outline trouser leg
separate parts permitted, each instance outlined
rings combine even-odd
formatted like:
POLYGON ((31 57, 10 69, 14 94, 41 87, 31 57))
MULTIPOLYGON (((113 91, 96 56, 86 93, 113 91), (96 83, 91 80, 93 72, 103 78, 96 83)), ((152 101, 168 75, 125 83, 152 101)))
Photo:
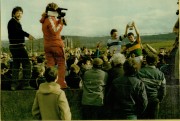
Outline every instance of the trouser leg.
POLYGON ((20 65, 21 61, 20 63, 21 60, 19 56, 18 55, 19 49, 14 47, 11 47, 10 45, 10 51, 12 55, 13 62, 12 63, 12 79, 11 88, 12 86, 15 90, 19 85, 19 75, 20 65))
POLYGON ((25 58, 22 58, 22 62, 23 72, 23 86, 29 86, 29 82, 31 77, 31 65, 30 61, 28 57, 28 55, 26 51, 25 49, 23 53, 24 53, 23 57, 25 58))
POLYGON ((58 70, 58 78, 57 82, 61 87, 62 88, 66 88, 67 86, 66 82, 65 81, 65 75, 66 71, 65 62, 64 52, 62 47, 50 47, 45 49, 47 64, 48 67, 51 67, 57 65, 58 67, 57 66, 58 70))
MULTIPOLYGON (((14 85, 14 83, 15 83, 20 80, 18 80, 19 78, 19 72, 20 66, 22 63, 23 74, 23 78, 21 83, 24 84, 21 86, 28 87, 28 89, 32 89, 29 86, 29 82, 31 75, 31 66, 27 51, 26 50, 24 45, 20 45, 14 46, 15 45, 11 46, 10 44, 10 49, 13 59, 13 68, 12 72, 13 70, 12 74, 13 82, 12 84, 14 85)), ((20 81, 18 84, 19 87, 20 83, 20 81)), ((11 89, 14 90, 16 89, 11 89)))

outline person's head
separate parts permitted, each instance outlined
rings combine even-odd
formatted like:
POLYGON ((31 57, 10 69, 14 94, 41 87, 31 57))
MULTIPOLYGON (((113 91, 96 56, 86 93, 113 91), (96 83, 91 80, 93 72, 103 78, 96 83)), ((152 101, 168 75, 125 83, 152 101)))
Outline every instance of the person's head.
POLYGON ((160 48, 159 50, 159 54, 165 55, 165 48, 160 48))
POLYGON ((23 13, 23 9, 21 7, 17 6, 14 8, 13 7, 12 14, 12 18, 13 16, 16 20, 20 20, 22 17, 23 13))
POLYGON ((44 57, 41 55, 37 57, 37 63, 43 63, 45 61, 45 57, 44 57))
POLYGON ((103 62, 103 60, 99 58, 94 58, 92 64, 93 62, 93 67, 96 68, 102 68, 103 62))
POLYGON ((106 54, 102 54, 100 57, 103 61, 104 62, 108 62, 109 60, 106 54))
POLYGON ((75 73, 78 74, 80 70, 80 67, 78 65, 74 64, 72 64, 70 68, 70 71, 75 73))
POLYGON ((49 67, 45 70, 44 77, 45 77, 47 82, 53 82, 57 80, 58 78, 57 79, 58 75, 58 71, 56 67, 49 67))
POLYGON ((45 12, 48 13, 48 11, 57 11, 55 10, 59 7, 58 6, 57 4, 52 2, 53 3, 49 3, 46 7, 46 8, 45 12))
POLYGON ((148 54, 146 57, 146 61, 148 65, 152 66, 156 66, 158 62, 158 56, 154 54, 148 54))
POLYGON ((37 77, 42 76, 43 76, 45 71, 45 67, 43 66, 34 66, 33 69, 33 75, 35 76, 39 76, 37 77))
POLYGON ((112 29, 110 33, 110 34, 112 38, 113 39, 117 39, 118 37, 118 33, 117 29, 112 29))
POLYGON ((84 56, 83 59, 83 64, 86 65, 91 65, 92 63, 92 58, 89 56, 84 56))
POLYGON ((127 36, 130 42, 134 42, 134 34, 131 32, 127 34, 127 36))
POLYGON ((137 73, 138 69, 138 65, 136 61, 134 59, 130 58, 128 59, 127 59, 123 65, 124 73, 127 77, 128 76, 135 75, 137 73))
POLYGON ((123 65, 126 59, 124 55, 120 53, 116 53, 118 54, 115 54, 111 57, 110 62, 111 62, 113 66, 122 65, 123 65))

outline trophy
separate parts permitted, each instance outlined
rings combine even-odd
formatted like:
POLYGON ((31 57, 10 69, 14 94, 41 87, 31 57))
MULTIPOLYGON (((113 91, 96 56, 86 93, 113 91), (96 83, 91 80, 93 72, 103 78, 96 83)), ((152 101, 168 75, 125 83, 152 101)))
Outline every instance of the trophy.
POLYGON ((133 30, 133 21, 132 21, 128 23, 129 30, 133 30))

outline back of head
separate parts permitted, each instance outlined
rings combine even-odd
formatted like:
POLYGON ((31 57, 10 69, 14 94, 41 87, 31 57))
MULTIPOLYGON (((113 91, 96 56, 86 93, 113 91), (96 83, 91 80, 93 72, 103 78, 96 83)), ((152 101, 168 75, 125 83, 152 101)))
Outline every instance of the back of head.
POLYGON ((148 54, 146 57, 146 61, 148 65, 155 66, 158 62, 158 56, 154 54, 148 54))
POLYGON ((59 7, 58 6, 57 4, 52 2, 53 3, 49 3, 46 8, 46 13, 49 11, 57 11, 55 10, 59 7))
POLYGON ((116 53, 118 54, 114 54, 111 58, 110 61, 113 65, 114 66, 119 65, 123 65, 126 59, 124 55, 120 53, 116 53))
POLYGON ((15 6, 17 7, 13 8, 12 13, 12 18, 14 16, 17 11, 21 11, 23 14, 23 9, 19 6, 15 6))
POLYGON ((136 74, 138 69, 138 65, 134 59, 130 58, 128 59, 127 59, 123 65, 124 73, 127 77, 128 76, 135 75, 136 74))
POLYGON ((77 75, 80 70, 80 67, 78 65, 74 64, 72 64, 70 68, 71 71, 76 73, 77 75))
POLYGON ((47 82, 54 82, 56 80, 58 73, 58 71, 56 67, 48 67, 45 71, 44 77, 45 76, 47 82))
POLYGON ((99 58, 94 58, 93 61, 93 67, 98 68, 102 68, 103 62, 103 60, 99 58))
POLYGON ((45 60, 46 59, 42 56, 38 56, 37 59, 38 64, 39 63, 43 63, 45 60))

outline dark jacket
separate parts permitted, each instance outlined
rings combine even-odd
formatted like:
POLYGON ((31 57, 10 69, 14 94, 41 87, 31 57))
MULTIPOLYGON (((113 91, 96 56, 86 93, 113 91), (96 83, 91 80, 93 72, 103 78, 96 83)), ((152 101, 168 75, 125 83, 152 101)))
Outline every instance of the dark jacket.
POLYGON ((161 102, 166 94, 166 80, 164 75, 159 69, 154 66, 146 66, 142 68, 141 69, 138 73, 138 77, 143 81, 145 85, 148 98, 149 101, 157 101, 157 99, 160 103, 161 102))
POLYGON ((25 41, 25 37, 29 37, 29 34, 27 32, 23 31, 22 27, 20 23, 21 22, 19 22, 13 18, 8 22, 8 36, 10 44, 15 44, 24 43, 25 41))
POLYGON ((67 84, 70 88, 76 89, 80 88, 80 84, 79 86, 81 80, 82 80, 80 76, 74 72, 69 72, 71 73, 67 76, 66 77, 65 79, 67 84))
POLYGON ((114 80, 106 96, 106 104, 109 108, 111 111, 112 115, 115 115, 117 119, 118 117, 121 118, 121 116, 134 115, 142 114, 146 107, 148 102, 146 92, 145 87, 141 80, 140 80, 134 76, 130 76, 130 77, 125 76, 123 77, 119 77, 114 80))
POLYGON ((119 65, 121 64, 118 65, 113 67, 108 71, 108 81, 112 82, 112 81, 118 77, 122 77, 124 74, 123 65, 119 65))

